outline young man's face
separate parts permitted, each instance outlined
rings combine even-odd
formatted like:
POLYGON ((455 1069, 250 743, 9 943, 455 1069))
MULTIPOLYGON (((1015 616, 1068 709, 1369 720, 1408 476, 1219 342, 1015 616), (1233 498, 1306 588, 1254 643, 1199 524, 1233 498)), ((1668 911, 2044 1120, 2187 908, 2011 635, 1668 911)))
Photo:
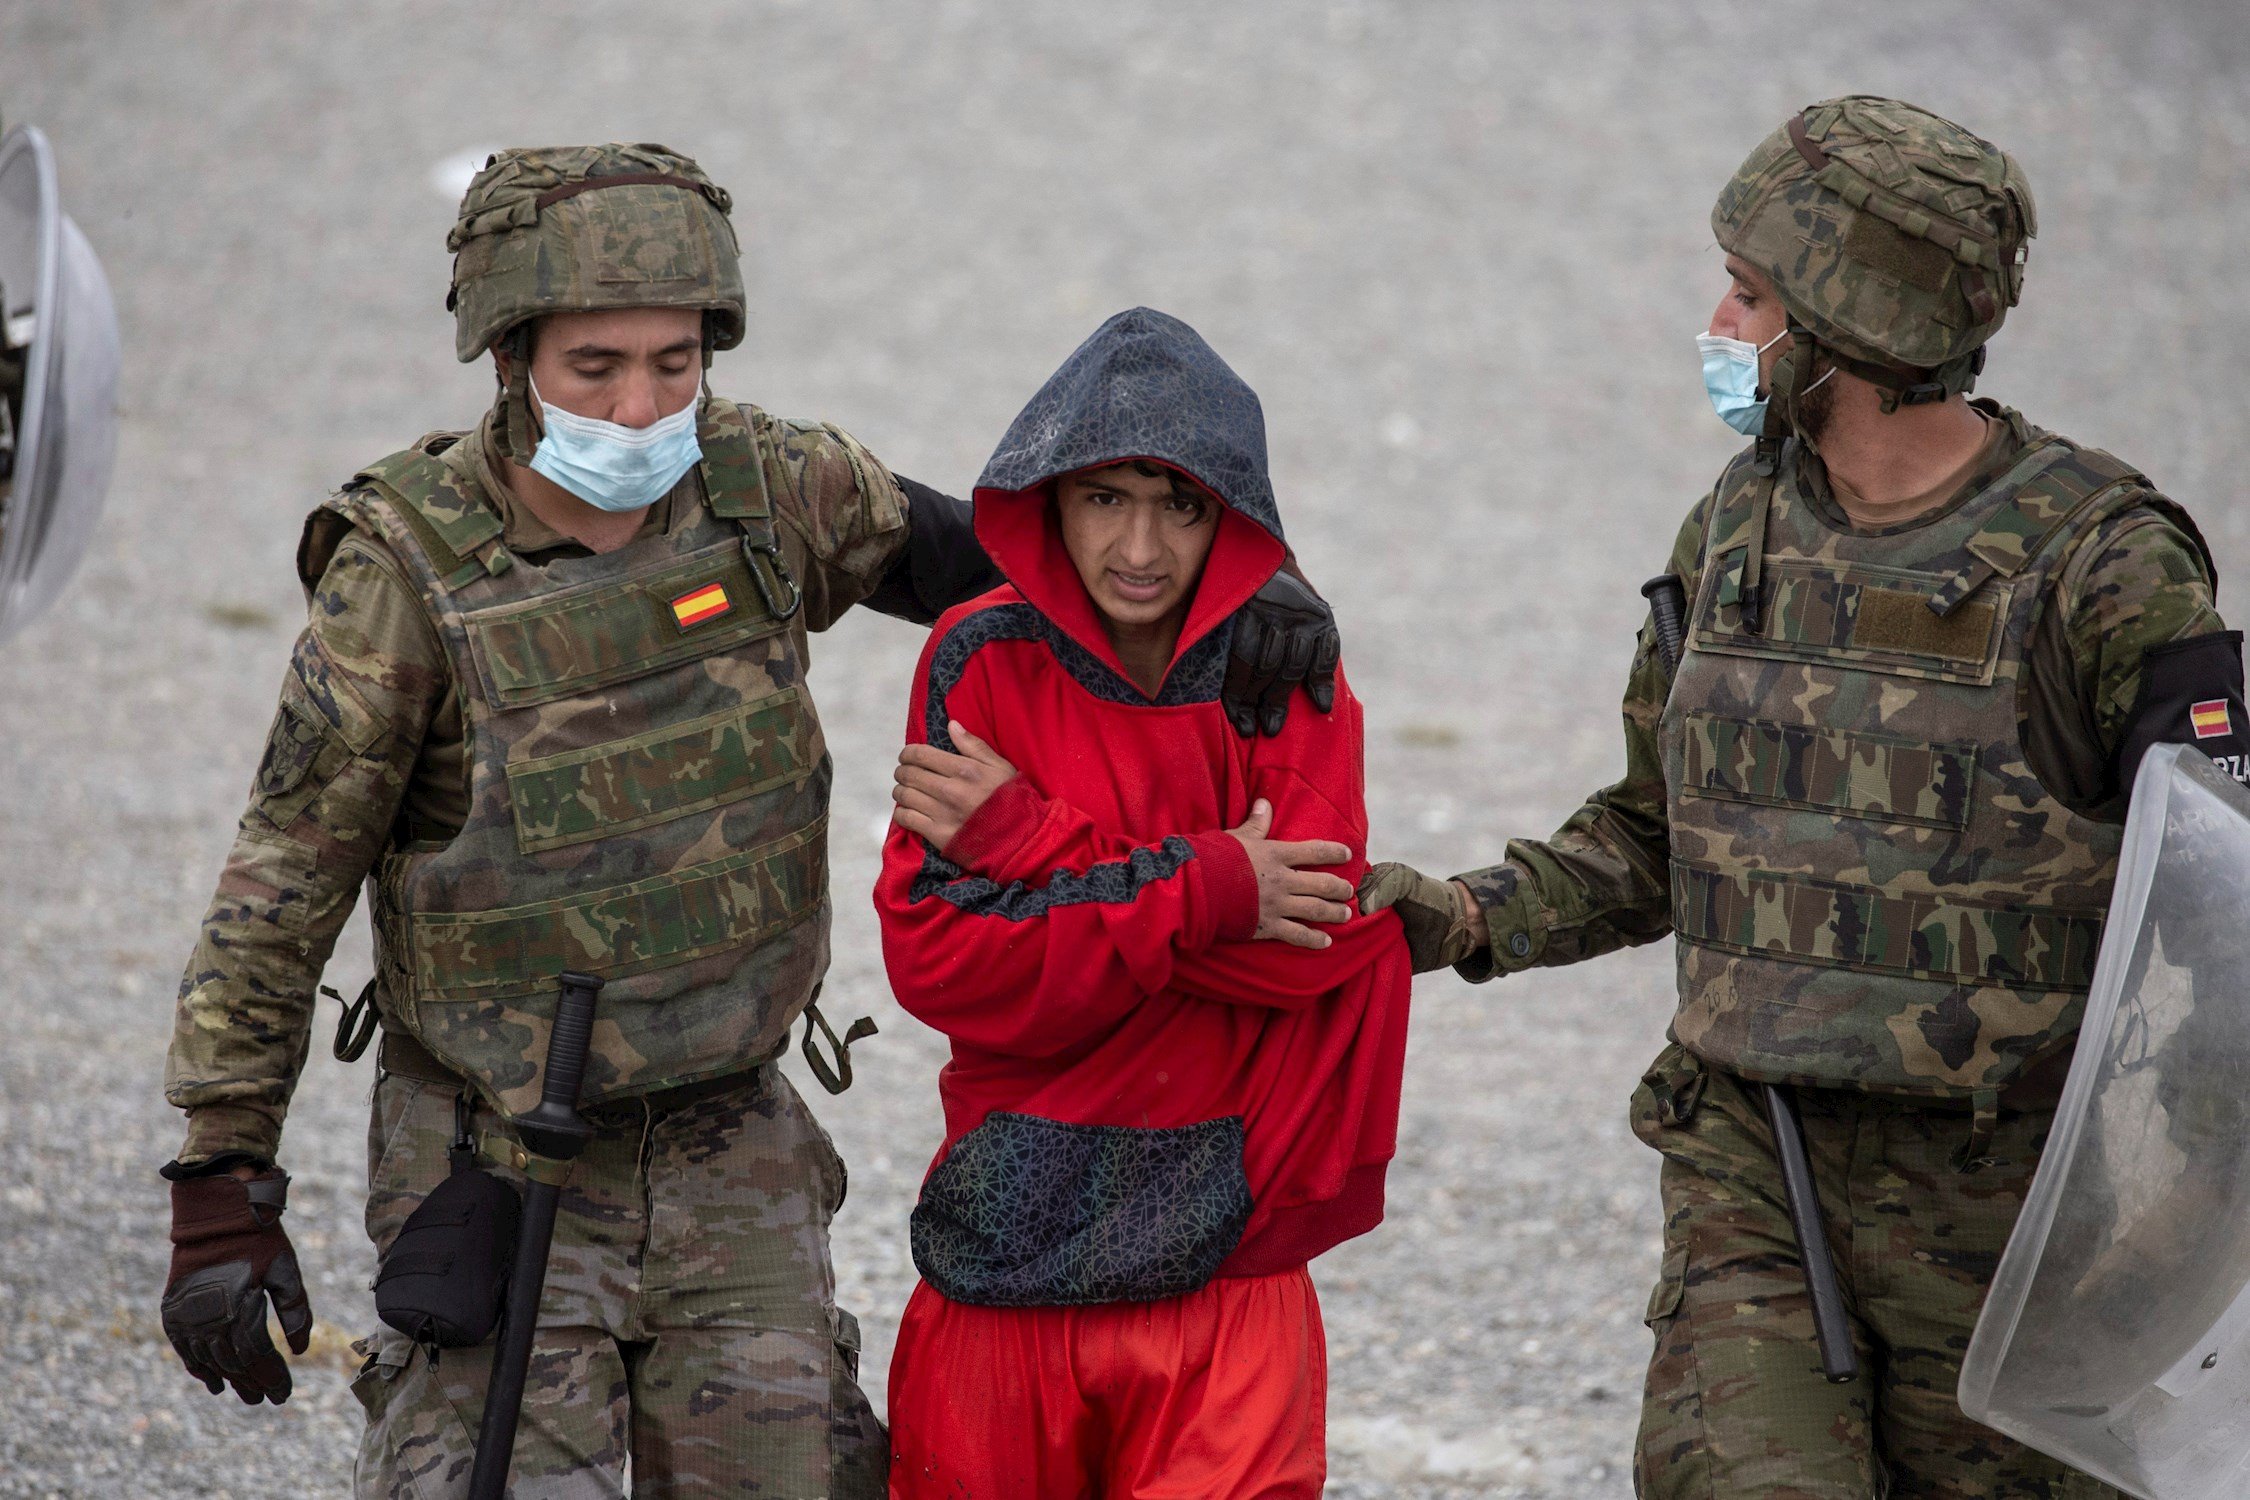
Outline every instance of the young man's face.
POLYGON ((701 383, 702 313, 674 307, 552 313, 540 319, 532 335, 531 375, 540 399, 571 413, 632 428, 644 428, 687 407, 696 399, 701 383))
POLYGON ((1056 508, 1064 546, 1097 610, 1114 624, 1129 627, 1155 625, 1187 605, 1216 536, 1220 502, 1184 476, 1153 462, 1134 461, 1067 476, 1056 483, 1056 508))

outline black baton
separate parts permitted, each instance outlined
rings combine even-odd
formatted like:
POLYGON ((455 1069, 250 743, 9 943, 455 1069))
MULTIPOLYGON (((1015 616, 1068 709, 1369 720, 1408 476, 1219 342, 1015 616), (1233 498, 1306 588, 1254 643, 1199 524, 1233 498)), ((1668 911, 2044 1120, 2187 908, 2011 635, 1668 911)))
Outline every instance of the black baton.
POLYGON ((1777 1161, 1782 1174, 1788 1211, 1798 1244, 1824 1375, 1832 1383, 1847 1383, 1857 1378, 1858 1366, 1804 1139, 1801 1115, 1792 1090, 1769 1083, 1762 1086, 1777 1161))
POLYGON ((512 1124, 529 1157, 523 1211, 500 1332, 488 1383, 468 1493, 471 1500, 500 1500, 506 1488, 564 1173, 558 1169, 578 1156, 593 1132, 576 1109, 589 1048, 596 996, 604 980, 567 971, 562 976, 544 1072, 541 1103, 512 1124))
MULTIPOLYGON (((1767 1115, 1812 1312, 1824 1375, 1832 1383, 1845 1383, 1857 1378, 1858 1366, 1803 1135, 1802 1117, 1792 1091, 1767 1083, 1763 1087, 1767 1115)), ((1683 647, 1685 594, 1679 578, 1668 574, 1650 580, 1640 589, 1650 604, 1657 644, 1667 670, 1676 672, 1683 647)))

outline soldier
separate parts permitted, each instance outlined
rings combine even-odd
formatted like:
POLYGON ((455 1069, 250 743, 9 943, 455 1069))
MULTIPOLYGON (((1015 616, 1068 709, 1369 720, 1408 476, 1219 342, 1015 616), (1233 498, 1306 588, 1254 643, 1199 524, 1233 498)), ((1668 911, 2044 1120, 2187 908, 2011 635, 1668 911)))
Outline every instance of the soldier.
POLYGON ((1853 96, 1808 107, 1758 147, 1719 198, 1712 219, 1731 283, 1701 343, 1714 407, 1754 442, 1687 517, 1669 561, 1690 596, 1684 654, 1671 672, 1644 628, 1625 693, 1626 771, 1545 841, 1511 841, 1505 863, 1442 882, 1393 865, 1370 872, 1362 903, 1400 909, 1421 970, 1451 964, 1473 981, 1677 935, 1679 1013, 1632 1103, 1635 1133, 1664 1154, 1665 1257, 1646 1317, 1657 1338, 1641 1420, 1635 1484, 1643 1496, 2101 1495, 2106 1488, 1965 1418, 1954 1401, 1959 1362, 2036 1163, 2073 1047, 2112 879, 2134 765, 2151 742, 2188 739, 2218 756, 2242 750, 2240 639, 2214 613, 2212 560, 2191 519, 2130 466, 1966 393, 2021 286, 2035 208, 2022 172, 2007 154, 1952 123, 1893 100, 1853 96), (1862 1376, 1826 1382, 1759 1084, 1794 1085, 1862 1376))
MULTIPOLYGON (((741 342, 746 313, 728 197, 691 160, 654 145, 501 152, 471 183, 450 239, 459 358, 494 358, 499 396, 476 431, 435 434, 361 471, 307 520, 297 566, 312 603, 239 832, 181 988, 166 1096, 189 1114, 186 1146, 172 1164, 175 1249, 163 1320, 190 1373, 251 1403, 287 1398, 290 1373, 264 1332, 269 1297, 294 1350, 305 1349, 312 1316, 281 1219, 288 1177, 275 1165, 286 1106, 307 1051, 317 979, 363 880, 370 888, 377 974, 337 1033, 340 1057, 381 1035, 370 1132, 369 1236, 384 1250, 460 1148, 517 1182, 509 1120, 535 1102, 557 974, 576 969, 606 978, 582 1099, 596 1130, 565 1188, 513 1466, 516 1495, 615 1494, 629 1458, 635 1494, 746 1488, 784 1496, 879 1495, 889 1459, 883 1433, 856 1384, 857 1325, 834 1301, 827 1232, 846 1180, 830 1141, 775 1063, 827 967, 827 753, 804 681, 808 636, 862 601, 923 621, 996 582, 960 503, 893 475, 835 426, 782 420, 701 391, 712 352, 741 342)), ((470 1467, 492 1349, 424 1350, 388 1327, 363 1342, 361 1496, 460 1494, 470 1467)), ((1295 676, 1322 698, 1335 644, 1324 606, 1296 581, 1257 605, 1229 673, 1236 724, 1278 720, 1295 676)))

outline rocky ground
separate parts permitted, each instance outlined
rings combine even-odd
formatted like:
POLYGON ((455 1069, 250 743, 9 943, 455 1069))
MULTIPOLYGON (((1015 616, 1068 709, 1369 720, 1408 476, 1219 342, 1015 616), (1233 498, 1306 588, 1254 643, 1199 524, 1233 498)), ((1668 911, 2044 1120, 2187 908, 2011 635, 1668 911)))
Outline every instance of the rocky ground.
MULTIPOLYGON (((50 132, 71 208, 115 280, 128 360, 118 469, 105 531, 64 603, 0 650, 0 1496, 290 1496, 343 1490, 356 1434, 346 1344, 372 1324, 358 1205, 368 1068, 314 1058, 289 1123, 292 1222, 324 1324, 294 1401, 279 1411, 208 1398, 175 1367, 153 1317, 165 1252, 160 1164, 179 1140, 159 1087, 172 995, 251 771, 301 608, 290 563, 301 513, 361 462, 482 409, 490 378, 452 362, 442 243, 465 170, 493 146, 601 138, 658 139, 693 153, 734 192, 754 304, 749 342, 715 372, 727 393, 847 425, 905 473, 960 489, 1034 385, 1107 313, 1145 302, 1193 321, 1265 397, 1284 516, 1307 569, 1336 603, 1363 699, 1378 853, 1448 869, 1495 860, 1507 835, 1543 833, 1618 768, 1615 707, 1646 578, 1733 441, 1704 407, 1691 343, 1722 288, 1705 216, 1728 171, 1793 106, 1842 91, 1896 92, 1960 119, 2018 152, 2041 196, 2028 299, 1998 344, 1985 389, 2139 463, 2198 513, 2228 574, 2250 562, 2242 404, 2250 341, 2240 248, 2250 237, 2250 39, 2234 0, 1642 4, 893 4, 181 5, 0 0, 0 111, 50 132)), ((1624 1131, 1623 1101, 1663 1033, 1668 954, 1659 949, 1486 988, 1423 980, 1389 1223, 1318 1264, 1334 1354, 1334 1495, 1623 1497, 1657 1242, 1653 1160, 1624 1131)), ((869 617, 818 642, 813 682, 836 754, 837 1012, 878 1017, 854 1093, 823 1108, 854 1173, 836 1247, 846 1298, 868 1324, 875 1391, 909 1284, 904 1215, 937 1133, 932 1080, 942 1049, 887 996, 867 900, 917 631, 869 617)), ((367 960, 355 925, 330 978, 351 994, 367 960)))

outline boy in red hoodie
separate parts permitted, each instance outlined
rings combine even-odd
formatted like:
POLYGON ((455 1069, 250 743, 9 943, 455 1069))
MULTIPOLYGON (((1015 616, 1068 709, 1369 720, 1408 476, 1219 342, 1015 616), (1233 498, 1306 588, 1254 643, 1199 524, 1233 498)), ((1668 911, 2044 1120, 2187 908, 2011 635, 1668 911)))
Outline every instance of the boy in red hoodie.
POLYGON ((1411 973, 1401 931, 1388 914, 1357 916, 1344 903, 1366 866, 1361 711, 1339 672, 1332 713, 1292 713, 1278 738, 1241 739, 1217 702, 1235 613, 1285 560, 1257 398, 1186 324, 1139 308, 1111 319, 1074 353, 1012 425, 976 488, 976 532, 1009 583, 941 618, 920 661, 878 901, 890 979, 903 1006, 953 1040, 940 1085, 947 1135, 912 1216, 911 1245, 922 1279, 906 1310, 891 1371, 894 1497, 1317 1497, 1325 1477, 1325 1345, 1307 1261, 1378 1224, 1395 1134, 1411 973))

